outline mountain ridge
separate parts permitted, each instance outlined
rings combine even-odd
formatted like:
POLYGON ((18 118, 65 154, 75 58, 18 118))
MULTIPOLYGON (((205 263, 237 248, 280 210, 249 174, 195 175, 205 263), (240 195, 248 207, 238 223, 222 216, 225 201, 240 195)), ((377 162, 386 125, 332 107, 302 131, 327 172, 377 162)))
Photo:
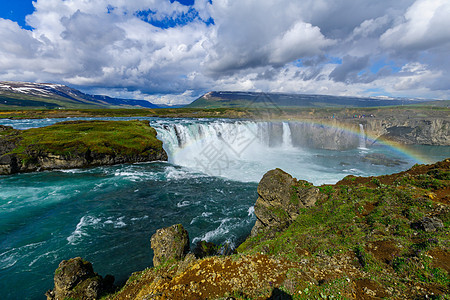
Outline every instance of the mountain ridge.
POLYGON ((345 96, 339 96, 312 94, 267 93, 257 92, 225 91, 213 91, 205 94, 185 107, 200 108, 221 108, 240 107, 254 108, 301 107, 366 107, 383 106, 410 105, 427 103, 435 100, 433 99, 394 98, 392 97, 367 97, 345 96))
POLYGON ((141 100, 114 98, 103 95, 92 95, 84 93, 78 90, 65 85, 49 83, 36 83, 8 81, 0 81, 0 109, 35 108, 60 109, 75 108, 73 109, 92 108, 130 108, 134 107, 147 108, 158 108, 160 107, 148 101, 141 100))

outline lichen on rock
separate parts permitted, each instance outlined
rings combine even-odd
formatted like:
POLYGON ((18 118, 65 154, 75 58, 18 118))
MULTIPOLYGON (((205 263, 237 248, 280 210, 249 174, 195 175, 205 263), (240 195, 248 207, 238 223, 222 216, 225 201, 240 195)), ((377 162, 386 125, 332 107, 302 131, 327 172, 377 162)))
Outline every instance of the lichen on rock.
POLYGON ((113 291, 114 276, 108 275, 103 278, 103 277, 94 272, 93 268, 91 263, 79 257, 68 260, 63 260, 59 265, 55 272, 54 279, 54 289, 46 292, 47 300, 72 299, 99 299, 104 294, 113 291))
POLYGON ((188 233, 181 224, 176 224, 166 228, 158 229, 155 234, 151 238, 151 247, 154 251, 153 264, 156 267, 160 265, 166 261, 174 259, 179 260, 183 259, 190 249, 189 242, 189 237, 188 233))
POLYGON ((299 209, 313 206, 320 196, 319 189, 315 187, 310 183, 302 180, 298 181, 289 174, 278 168, 265 173, 258 186, 257 191, 259 196, 255 205, 255 214, 257 218, 256 222, 251 232, 251 236, 256 236, 259 232, 266 231, 279 231, 289 226, 295 219, 298 215, 299 209))

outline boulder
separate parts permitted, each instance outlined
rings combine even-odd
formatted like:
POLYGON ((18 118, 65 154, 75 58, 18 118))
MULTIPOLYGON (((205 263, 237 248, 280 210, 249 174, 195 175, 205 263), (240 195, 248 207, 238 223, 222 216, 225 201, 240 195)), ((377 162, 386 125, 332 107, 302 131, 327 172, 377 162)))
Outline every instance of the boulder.
POLYGON ((188 233, 181 224, 177 224, 166 228, 158 229, 155 234, 151 238, 151 247, 154 252, 153 263, 154 267, 158 266, 168 260, 174 259, 179 260, 183 259, 190 249, 189 244, 189 237, 188 233))
POLYGON ((104 278, 96 273, 94 271, 91 263, 79 257, 67 261, 63 260, 55 272, 54 279, 54 289, 46 292, 47 300, 72 299, 84 299, 82 300, 98 299, 106 293, 113 291, 114 276, 108 275, 104 278))
POLYGON ((258 186, 257 191, 259 196, 255 205, 255 213, 257 220, 251 232, 251 236, 255 236, 262 231, 279 231, 289 226, 298 215, 301 208, 313 206, 320 196, 319 189, 315 187, 310 183, 302 180, 298 181, 287 173, 277 168, 266 173, 261 180, 258 186))
POLYGON ((414 228, 425 231, 426 232, 434 232, 440 229, 444 228, 444 226, 443 221, 436 217, 424 217, 424 218, 410 225, 414 228))

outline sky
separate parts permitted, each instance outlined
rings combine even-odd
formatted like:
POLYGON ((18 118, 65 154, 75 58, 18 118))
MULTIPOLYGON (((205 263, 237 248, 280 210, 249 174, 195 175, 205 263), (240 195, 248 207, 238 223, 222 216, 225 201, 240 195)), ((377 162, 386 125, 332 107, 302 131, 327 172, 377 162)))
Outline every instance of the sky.
POLYGON ((276 0, 132 0, 0 0, 0 80, 57 83, 68 85, 88 93, 135 99, 145 99, 157 104, 187 104, 208 91, 249 91, 361 96, 375 96, 450 99, 450 0, 276 0))

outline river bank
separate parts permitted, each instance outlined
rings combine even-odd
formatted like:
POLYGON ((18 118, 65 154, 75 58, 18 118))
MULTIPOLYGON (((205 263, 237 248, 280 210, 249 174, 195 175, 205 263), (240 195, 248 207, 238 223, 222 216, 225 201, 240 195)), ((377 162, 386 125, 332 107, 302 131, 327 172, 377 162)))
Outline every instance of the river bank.
MULTIPOLYGON (((450 159, 430 165, 417 165, 406 171, 390 175, 365 178, 349 176, 334 185, 314 186, 309 182, 294 179, 288 174, 279 169, 268 172, 258 185, 259 197, 255 205, 256 223, 251 236, 237 249, 238 253, 231 256, 213 256, 197 259, 192 253, 165 258, 157 267, 134 273, 119 291, 106 297, 106 299, 231 299, 271 299, 277 297, 289 299, 368 299, 388 297, 396 299, 407 299, 444 297, 449 294, 450 249, 448 243, 450 212, 449 184, 450 180, 450 159)), ((170 231, 161 231, 158 235, 174 235, 173 239, 181 241, 182 237, 170 231)), ((171 249, 160 249, 158 253, 175 251, 171 249)))

